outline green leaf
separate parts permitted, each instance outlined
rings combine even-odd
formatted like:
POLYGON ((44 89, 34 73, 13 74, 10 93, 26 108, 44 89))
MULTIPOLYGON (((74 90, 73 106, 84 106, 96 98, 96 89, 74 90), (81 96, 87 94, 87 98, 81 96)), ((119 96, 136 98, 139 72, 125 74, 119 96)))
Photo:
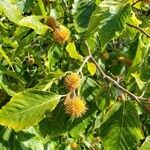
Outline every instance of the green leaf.
POLYGON ((27 12, 31 10, 34 4, 34 1, 36 0, 29 0, 31 1, 27 0, 22 0, 24 1, 19 1, 17 4, 23 12, 27 12))
POLYGON ((51 86, 55 80, 56 81, 58 79, 59 79, 66 75, 67 72, 64 73, 60 72, 54 72, 56 73, 52 73, 48 74, 46 78, 41 80, 41 82, 40 82, 35 86, 34 87, 35 89, 39 89, 43 91, 45 91, 49 89, 50 87, 51 89, 51 86))
POLYGON ((76 137, 80 136, 79 133, 84 133, 87 127, 90 123, 92 118, 92 116, 97 110, 98 109, 94 102, 87 102, 87 105, 88 109, 84 116, 80 118, 72 119, 74 120, 69 119, 68 115, 65 114, 64 106, 63 103, 58 104, 56 108, 52 113, 47 115, 47 117, 42 120, 39 124, 40 131, 44 137, 47 136, 49 140, 49 138, 53 138, 59 136, 59 135, 64 133, 68 131, 72 137, 76 137))
POLYGON ((89 101, 94 99, 94 101, 100 89, 97 83, 92 79, 88 77, 83 77, 81 81, 80 86, 78 90, 78 96, 79 94, 82 98, 82 96, 86 98, 86 100, 88 100, 89 101))
POLYGON ((143 131, 142 133, 140 121, 136 110, 134 105, 129 101, 125 101, 123 102, 118 102, 111 107, 111 108, 106 114, 101 124, 100 129, 100 135, 102 138, 104 144, 104 148, 108 150, 131 150, 135 150, 137 149, 136 146, 140 141, 140 140, 144 138, 143 135, 143 131))
POLYGON ((49 27, 45 25, 40 22, 38 17, 33 15, 32 16, 22 17, 21 13, 17 7, 17 6, 11 3, 4 0, 5 1, 0 1, 0 11, 4 13, 8 18, 9 20, 14 22, 19 25, 27 27, 34 29, 37 34, 44 34, 48 28, 49 27))
POLYGON ((62 55, 63 49, 57 46, 51 46, 48 52, 48 57, 47 66, 49 71, 54 71, 56 68, 57 63, 60 62, 60 61, 62 57, 62 55))
POLYGON ((64 111, 64 107, 63 103, 59 103, 56 108, 52 113, 53 114, 48 114, 46 118, 44 118, 39 124, 39 128, 41 133, 45 138, 45 136, 49 136, 49 138, 52 138, 57 136, 61 134, 66 132, 67 130, 67 126, 68 118, 65 113, 64 111))
POLYGON ((87 127, 91 122, 92 117, 90 116, 86 118, 79 123, 78 121, 78 124, 75 124, 75 122, 77 122, 76 120, 73 124, 72 122, 72 126, 74 123, 74 127, 69 131, 71 132, 69 132, 72 137, 75 138, 79 138, 79 136, 81 136, 85 131, 87 127))
POLYGON ((121 33, 126 26, 126 21, 131 11, 130 4, 126 4, 126 1, 115 1, 111 0, 109 1, 105 0, 100 3, 100 4, 95 10, 92 15, 89 22, 88 29, 86 35, 87 37, 97 31, 99 31, 98 34, 99 32, 101 47, 103 48, 107 42, 108 42, 115 37, 117 33, 121 33))
POLYGON ((11 90, 9 86, 5 83, 5 80, 4 82, 1 75, 0 78, 0 87, 6 91, 8 95, 12 96, 16 93, 15 92, 11 90))
POLYGON ((20 146, 25 148, 21 148, 23 149, 38 150, 44 150, 44 147, 43 140, 40 136, 38 132, 37 133, 36 128, 30 127, 29 129, 22 131, 18 133, 17 132, 17 136, 16 140, 17 139, 20 146))
POLYGON ((134 47, 137 49, 133 49, 131 50, 135 52, 134 62, 133 60, 132 68, 135 67, 133 68, 138 67, 139 67, 140 63, 142 62, 145 55, 147 54, 150 47, 150 46, 149 42, 145 43, 144 40, 143 38, 142 40, 142 35, 136 37, 138 38, 136 45, 138 47, 134 47))
POLYGON ((41 12, 43 16, 46 16, 46 13, 43 2, 42 0, 38 0, 38 2, 41 12))
POLYGON ((13 4, 5 0, 0 0, 0 12, 2 12, 7 16, 9 20, 16 23, 17 25, 19 21, 23 18, 20 11, 19 10, 16 5, 13 4))
POLYGON ((150 136, 148 136, 145 140, 145 141, 142 145, 139 150, 149 150, 150 148, 150 136))
POLYGON ((11 67, 13 71, 13 67, 11 62, 9 58, 6 54, 2 48, 2 45, 0 45, 0 54, 7 62, 11 67))
POLYGON ((24 91, 15 95, 16 96, 12 97, 11 101, 6 104, 0 111, 0 123, 1 125, 5 125, 17 131, 27 128, 37 123, 41 120, 44 115, 45 111, 48 110, 52 111, 55 108, 59 101, 61 97, 60 95, 57 95, 53 93, 41 91, 33 90, 29 90, 31 91, 24 91))
POLYGON ((35 37, 36 33, 34 32, 29 33, 31 34, 26 35, 26 37, 24 37, 20 43, 19 44, 19 45, 14 52, 12 56, 12 61, 18 54, 18 53, 22 51, 24 47, 30 44, 31 42, 35 37))
POLYGON ((48 28, 49 27, 45 25, 40 22, 38 17, 34 15, 30 16, 25 17, 19 21, 19 25, 27 27, 34 29, 37 34, 44 34, 48 28))
POLYGON ((73 7, 73 11, 75 12, 74 15, 74 21, 77 27, 77 30, 83 29, 87 28, 89 21, 90 17, 92 13, 95 8, 95 6, 96 6, 94 1, 92 0, 84 0, 80 1, 74 2, 73 7))
POLYGON ((83 58, 77 51, 74 43, 69 43, 66 48, 67 52, 69 53, 70 57, 75 59, 80 60, 81 60, 82 62, 83 58))

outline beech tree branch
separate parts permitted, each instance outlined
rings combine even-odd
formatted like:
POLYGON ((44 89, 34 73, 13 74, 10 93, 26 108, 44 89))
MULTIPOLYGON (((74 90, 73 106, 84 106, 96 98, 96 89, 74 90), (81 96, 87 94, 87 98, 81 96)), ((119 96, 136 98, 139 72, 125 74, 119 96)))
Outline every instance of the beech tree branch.
POLYGON ((146 98, 145 98, 138 96, 135 95, 120 85, 119 83, 109 76, 105 74, 105 73, 101 67, 96 61, 95 59, 91 54, 90 48, 87 42, 85 42, 86 46, 88 49, 90 56, 90 58, 92 61, 96 66, 101 75, 102 75, 103 79, 106 79, 113 84, 119 89, 123 91, 124 93, 129 94, 127 95, 134 99, 135 99, 139 104, 141 99, 142 100, 144 101, 148 99, 146 98))
POLYGON ((150 37, 150 35, 141 28, 128 23, 126 23, 128 26, 138 30, 142 33, 145 34, 149 39, 150 37))
POLYGON ((84 66, 88 61, 90 57, 91 56, 87 56, 83 62, 77 73, 82 73, 82 70, 84 66))
POLYGON ((142 1, 143 0, 138 0, 134 2, 131 6, 132 7, 138 3, 142 1))

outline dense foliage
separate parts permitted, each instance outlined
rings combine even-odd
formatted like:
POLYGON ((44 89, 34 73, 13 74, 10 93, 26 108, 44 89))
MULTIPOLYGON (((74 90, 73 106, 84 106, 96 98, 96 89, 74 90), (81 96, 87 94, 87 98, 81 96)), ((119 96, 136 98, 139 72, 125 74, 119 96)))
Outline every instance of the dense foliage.
POLYGON ((150 89, 150 0, 140 0, 136 1, 132 0, 0 0, 0 150, 58 150, 84 149, 99 150, 146 150, 150 149, 150 89))

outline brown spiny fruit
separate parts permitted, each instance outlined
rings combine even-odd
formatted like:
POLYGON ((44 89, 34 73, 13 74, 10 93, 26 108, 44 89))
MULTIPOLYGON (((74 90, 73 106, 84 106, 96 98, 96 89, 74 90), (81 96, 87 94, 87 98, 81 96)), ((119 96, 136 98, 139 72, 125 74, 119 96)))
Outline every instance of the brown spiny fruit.
POLYGON ((126 60, 125 57, 121 56, 118 57, 118 62, 122 64, 124 64, 126 60))
POLYGON ((149 97, 145 103, 145 107, 146 111, 150 113, 150 99, 149 97))
POLYGON ((61 44, 63 44, 69 40, 70 36, 70 32, 65 26, 61 25, 58 25, 60 26, 56 28, 53 33, 53 37, 55 41, 61 44))
POLYGON ((70 74, 65 77, 65 81, 64 81, 66 86, 70 91, 74 90, 78 88, 80 84, 80 75, 79 75, 76 73, 72 73, 70 74))
POLYGON ((144 0, 144 2, 149 4, 150 2, 150 0, 144 0))
POLYGON ((47 17, 46 19, 46 23, 51 29, 55 30, 57 27, 57 23, 56 19, 55 19, 52 17, 47 17))
POLYGON ((29 58, 27 62, 29 65, 33 65, 35 61, 34 58, 29 58))
POLYGON ((29 55, 31 56, 27 57, 27 63, 28 65, 32 65, 36 62, 35 61, 33 57, 33 55, 29 55))
POLYGON ((65 110, 65 112, 69 115, 73 117, 78 117, 76 118, 83 116, 83 113, 84 115, 87 109, 85 101, 80 97, 74 97, 72 98, 68 98, 66 99, 64 104, 65 110))
POLYGON ((54 0, 46 0, 44 1, 45 5, 48 5, 56 1, 54 0))
POLYGON ((77 149, 78 145, 76 142, 71 142, 70 145, 73 150, 77 149))
POLYGON ((108 51, 103 51, 105 52, 101 52, 103 53, 101 54, 103 59, 106 60, 109 58, 109 54, 108 51))
POLYGON ((131 59, 127 59, 126 62, 125 62, 128 67, 131 67, 133 62, 131 59))

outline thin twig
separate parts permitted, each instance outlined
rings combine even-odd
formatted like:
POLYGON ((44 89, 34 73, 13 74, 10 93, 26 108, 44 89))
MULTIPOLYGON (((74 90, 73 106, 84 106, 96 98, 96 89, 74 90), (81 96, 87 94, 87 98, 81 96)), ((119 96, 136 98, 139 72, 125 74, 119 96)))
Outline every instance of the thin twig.
POLYGON ((89 60, 90 56, 87 56, 83 62, 77 73, 82 73, 82 70, 84 66, 87 62, 89 60))
POLYGON ((134 2, 131 6, 132 7, 138 3, 142 1, 143 0, 138 0, 134 2))
POLYGON ((126 93, 131 97, 135 99, 139 104, 141 102, 138 100, 144 100, 144 101, 148 99, 138 96, 137 96, 132 93, 123 87, 116 81, 109 76, 105 74, 105 72, 103 70, 98 64, 94 58, 91 54, 91 52, 87 42, 84 43, 88 46, 85 47, 87 47, 89 52, 90 52, 90 58, 96 66, 99 71, 101 74, 104 80, 105 79, 106 79, 112 83, 118 88, 122 90, 122 91, 126 93))
POLYGON ((138 30, 142 33, 144 34, 149 38, 150 38, 150 34, 149 34, 146 32, 141 28, 128 23, 126 23, 128 26, 138 30))
POLYGON ((133 94, 123 87, 116 81, 109 76, 105 74, 101 67, 98 65, 96 61, 93 57, 92 55, 91 58, 93 62, 96 66, 99 71, 103 77, 105 79, 106 79, 112 83, 117 87, 126 93, 131 97, 134 98, 137 102, 141 102, 138 100, 146 100, 146 98, 144 98, 137 96, 133 94))

